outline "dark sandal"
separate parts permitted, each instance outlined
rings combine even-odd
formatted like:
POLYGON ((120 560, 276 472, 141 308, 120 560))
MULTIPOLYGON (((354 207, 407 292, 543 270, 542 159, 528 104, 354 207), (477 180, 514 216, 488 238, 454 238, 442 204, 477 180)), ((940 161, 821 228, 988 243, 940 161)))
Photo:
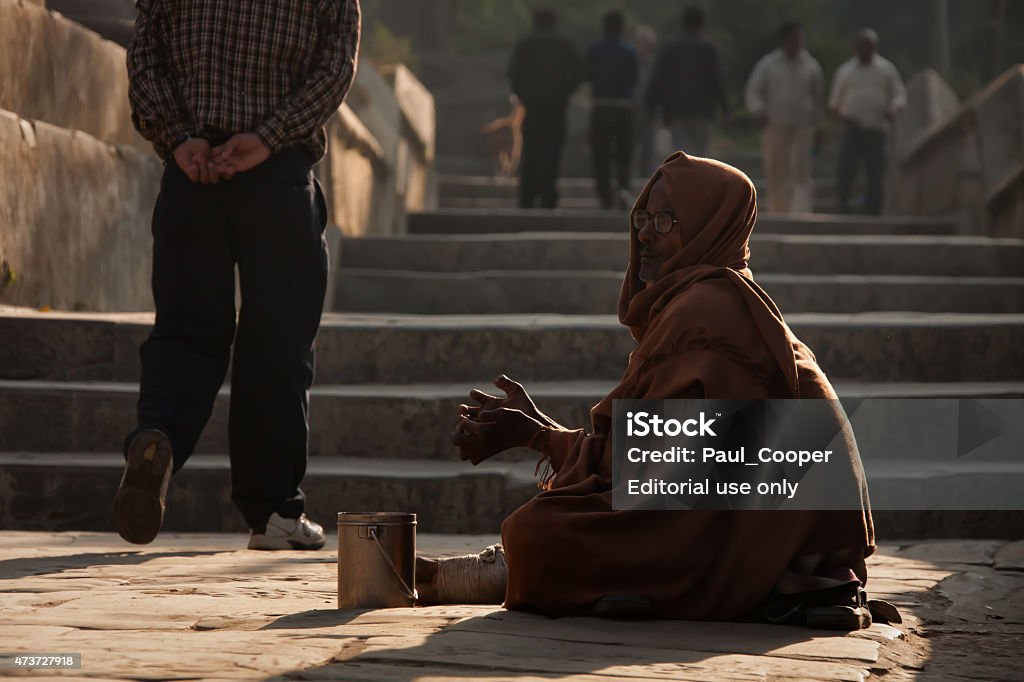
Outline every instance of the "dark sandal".
POLYGON ((610 595, 602 598, 589 607, 583 610, 581 615, 612 619, 627 620, 642 619, 652 616, 653 606, 649 598, 639 595, 626 595, 610 595))
POLYGON ((867 600, 867 606, 874 621, 883 624, 903 624, 903 619, 896 606, 887 601, 878 599, 867 600))
POLYGON ((870 627, 873 621, 872 614, 868 604, 866 592, 856 582, 851 584, 814 592, 791 595, 774 594, 762 610, 762 617, 769 622, 777 624, 803 626, 808 628, 850 632, 870 627))

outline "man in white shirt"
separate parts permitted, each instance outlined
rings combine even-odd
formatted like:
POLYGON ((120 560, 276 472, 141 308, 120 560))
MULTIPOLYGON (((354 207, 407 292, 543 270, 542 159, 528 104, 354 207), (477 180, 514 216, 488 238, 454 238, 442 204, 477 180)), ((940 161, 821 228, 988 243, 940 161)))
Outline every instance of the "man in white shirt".
POLYGON ((762 58, 754 68, 746 87, 745 98, 747 108, 764 126, 762 137, 762 154, 767 193, 767 210, 773 212, 811 212, 814 192, 811 170, 811 156, 822 118, 824 93, 822 67, 804 48, 804 35, 802 25, 788 22, 779 31, 780 47, 762 58))
POLYGON ((850 212, 850 192, 862 161, 865 166, 867 180, 864 213, 876 215, 881 212, 888 134, 891 119, 906 105, 906 92, 901 78, 895 66, 877 53, 878 35, 868 27, 858 33, 855 43, 856 56, 839 67, 830 92, 829 107, 847 126, 840 152, 838 172, 838 207, 841 214, 850 212))

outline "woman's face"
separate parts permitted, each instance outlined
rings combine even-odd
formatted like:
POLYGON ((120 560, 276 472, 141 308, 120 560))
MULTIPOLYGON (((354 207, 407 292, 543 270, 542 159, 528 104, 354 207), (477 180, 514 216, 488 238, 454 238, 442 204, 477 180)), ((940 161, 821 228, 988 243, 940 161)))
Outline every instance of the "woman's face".
MULTIPOLYGON (((680 225, 675 224, 669 233, 660 233, 655 230, 654 221, 652 220, 636 234, 641 244, 640 257, 639 279, 648 284, 655 282, 662 274, 661 269, 674 255, 682 251, 684 244, 680 225)), ((664 181, 659 177, 651 187, 645 208, 648 213, 669 213, 673 218, 678 219, 669 200, 664 181)))

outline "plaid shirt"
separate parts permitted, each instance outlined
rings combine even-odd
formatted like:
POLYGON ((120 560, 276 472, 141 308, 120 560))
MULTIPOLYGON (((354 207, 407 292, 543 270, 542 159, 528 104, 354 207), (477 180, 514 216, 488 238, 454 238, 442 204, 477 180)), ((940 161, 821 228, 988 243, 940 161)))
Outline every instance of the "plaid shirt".
POLYGON ((170 156, 176 139, 189 135, 214 139, 241 132, 255 132, 274 153, 290 145, 303 145, 320 159, 326 150, 325 123, 338 109, 353 80, 356 68, 360 26, 359 0, 138 0, 135 37, 128 51, 129 93, 134 125, 164 159, 170 156))

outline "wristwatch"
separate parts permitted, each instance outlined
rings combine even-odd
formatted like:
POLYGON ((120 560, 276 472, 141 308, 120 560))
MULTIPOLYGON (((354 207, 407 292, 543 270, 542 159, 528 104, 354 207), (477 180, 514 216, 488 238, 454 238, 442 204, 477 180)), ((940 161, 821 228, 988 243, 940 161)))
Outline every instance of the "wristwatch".
POLYGON ((172 142, 172 150, 177 148, 179 146, 192 138, 191 134, 183 133, 175 138, 172 142))

